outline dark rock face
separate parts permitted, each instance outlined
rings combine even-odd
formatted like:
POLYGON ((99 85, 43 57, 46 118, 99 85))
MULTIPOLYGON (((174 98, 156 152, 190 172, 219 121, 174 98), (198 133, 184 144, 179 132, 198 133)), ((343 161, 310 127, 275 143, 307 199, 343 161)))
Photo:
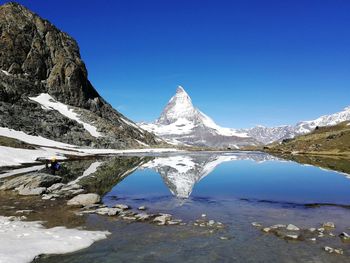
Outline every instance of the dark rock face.
POLYGON ((78 46, 75 40, 65 33, 59 30, 49 22, 41 18, 24 7, 16 3, 8 3, 0 7, 0 116, 1 126, 21 130, 34 135, 41 135, 48 138, 75 144, 105 147, 115 147, 120 148, 141 146, 135 141, 137 140, 151 145, 156 143, 155 137, 151 134, 125 122, 120 119, 128 120, 114 109, 101 97, 88 80, 88 74, 84 63, 81 59, 78 46), (41 93, 47 93, 62 103, 72 106, 77 110, 81 109, 82 118, 96 123, 97 129, 107 136, 97 138, 93 137, 84 129, 82 125, 54 111, 45 111, 36 103, 27 98, 41 93))

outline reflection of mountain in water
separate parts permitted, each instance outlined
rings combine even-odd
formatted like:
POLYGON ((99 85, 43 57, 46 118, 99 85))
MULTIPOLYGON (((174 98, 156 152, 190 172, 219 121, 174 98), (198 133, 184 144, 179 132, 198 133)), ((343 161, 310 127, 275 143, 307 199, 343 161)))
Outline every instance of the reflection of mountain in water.
POLYGON ((210 173, 220 164, 224 162, 239 160, 252 160, 258 162, 263 162, 269 160, 274 160, 278 158, 266 154, 254 153, 249 153, 245 154, 211 154, 189 155, 168 156, 164 157, 158 157, 142 166, 142 167, 153 169, 159 173, 169 188, 172 194, 181 198, 188 198, 190 195, 195 184, 210 173))

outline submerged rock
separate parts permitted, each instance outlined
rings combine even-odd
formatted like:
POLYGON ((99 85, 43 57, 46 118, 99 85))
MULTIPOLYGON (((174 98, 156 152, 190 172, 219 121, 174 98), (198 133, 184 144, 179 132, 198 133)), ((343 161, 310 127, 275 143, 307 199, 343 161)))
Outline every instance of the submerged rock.
POLYGON ((148 209, 144 206, 140 206, 139 208, 138 206, 138 210, 143 210, 141 211, 148 209))
POLYGON ((267 227, 263 228, 262 227, 262 231, 266 233, 269 233, 271 230, 271 228, 267 227))
POLYGON ((131 208, 127 205, 123 204, 118 204, 114 206, 114 208, 118 208, 122 210, 127 210, 131 208))
POLYGON ((277 224, 269 227, 272 229, 275 229, 286 228, 287 226, 283 224, 277 224))
POLYGON ((251 225, 258 228, 262 227, 262 224, 261 224, 257 222, 252 222, 251 225))
POLYGON ((340 237, 342 241, 350 242, 350 235, 345 232, 343 232, 338 236, 340 237))
POLYGON ((153 222, 158 224, 159 225, 164 225, 169 221, 171 220, 172 216, 169 214, 160 214, 160 215, 154 218, 153 221, 153 222))
POLYGON ((99 195, 94 193, 89 193, 87 194, 81 194, 74 197, 66 203, 68 204, 66 205, 75 206, 83 206, 92 205, 100 202, 101 199, 99 195))
POLYGON ((145 221, 150 219, 151 217, 151 215, 144 213, 138 213, 140 214, 136 214, 135 217, 138 221, 145 221))
POLYGON ((166 223, 169 225, 179 225, 183 222, 182 221, 181 219, 172 219, 174 220, 170 220, 166 223))
POLYGON ((333 253, 341 255, 343 255, 344 251, 343 253, 343 249, 339 248, 334 248, 327 246, 326 246, 322 249, 325 249, 323 250, 331 254, 333 253))

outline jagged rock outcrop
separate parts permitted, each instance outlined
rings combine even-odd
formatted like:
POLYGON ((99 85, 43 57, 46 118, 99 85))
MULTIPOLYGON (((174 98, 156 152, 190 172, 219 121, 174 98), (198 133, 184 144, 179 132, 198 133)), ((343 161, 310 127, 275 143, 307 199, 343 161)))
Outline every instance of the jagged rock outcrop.
POLYGON ((8 3, 0 6, 0 114, 1 126, 23 131, 30 134, 43 136, 52 139, 74 144, 103 147, 115 147, 119 148, 132 147, 138 147, 144 144, 152 145, 157 143, 156 138, 151 134, 141 129, 110 106, 98 93, 88 79, 88 73, 84 63, 81 58, 78 45, 72 37, 58 29, 48 21, 41 18, 18 3, 8 3), (97 138, 87 132, 84 127, 75 120, 61 114, 55 110, 45 109, 39 104, 28 98, 37 96, 42 93, 47 93, 58 101, 67 105, 75 112, 79 114, 81 119, 88 123, 92 124, 104 135, 97 138))

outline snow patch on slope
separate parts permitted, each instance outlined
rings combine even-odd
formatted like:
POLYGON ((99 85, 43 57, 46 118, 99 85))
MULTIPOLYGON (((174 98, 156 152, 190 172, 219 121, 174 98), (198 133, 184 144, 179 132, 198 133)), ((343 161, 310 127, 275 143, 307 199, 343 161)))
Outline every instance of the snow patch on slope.
POLYGON ((15 166, 26 163, 34 163, 39 158, 44 158, 48 159, 54 156, 58 156, 57 159, 60 160, 67 159, 61 155, 63 154, 78 155, 80 153, 67 151, 56 149, 46 148, 42 148, 33 150, 29 149, 14 148, 10 147, 0 146, 0 166, 15 166))
POLYGON ((96 241, 107 238, 109 232, 103 231, 90 231, 74 229, 68 229, 64 227, 56 227, 48 229, 44 228, 40 222, 24 222, 12 217, 6 217, 0 216, 0 262, 13 263, 24 263, 31 262, 37 256, 43 254, 62 254, 69 253, 86 248, 93 244, 96 241))
POLYGON ((40 136, 37 136, 29 135, 21 131, 19 131, 11 129, 4 127, 0 127, 0 136, 8 137, 11 138, 19 140, 25 142, 29 144, 44 146, 58 147, 61 148, 76 148, 77 146, 72 145, 63 143, 45 138, 40 136))
POLYGON ((86 130, 94 137, 102 137, 101 133, 98 132, 96 127, 83 121, 80 119, 78 114, 76 113, 66 105, 58 101, 57 101, 48 94, 47 93, 43 93, 35 97, 30 97, 28 98, 40 104, 41 104, 44 109, 49 110, 56 110, 63 115, 70 119, 74 120, 83 125, 86 130))

